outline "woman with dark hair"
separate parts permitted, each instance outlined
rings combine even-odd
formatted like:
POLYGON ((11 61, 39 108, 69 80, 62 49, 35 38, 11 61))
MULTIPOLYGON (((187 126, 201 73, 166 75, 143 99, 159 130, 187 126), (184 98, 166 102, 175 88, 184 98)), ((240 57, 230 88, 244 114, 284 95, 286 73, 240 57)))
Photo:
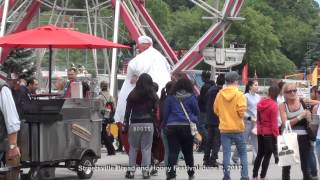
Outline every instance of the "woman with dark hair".
POLYGON ((142 155, 142 159, 141 163, 143 178, 148 180, 150 177, 149 170, 151 162, 151 151, 153 139, 154 126, 154 122, 156 117, 156 111, 158 99, 155 90, 151 76, 145 73, 140 75, 135 87, 130 93, 127 99, 127 104, 125 114, 124 128, 124 132, 128 132, 128 141, 130 146, 129 153, 129 165, 130 169, 126 173, 126 178, 133 179, 135 170, 137 153, 141 148, 142 155))
MULTIPOLYGON (((284 89, 285 82, 284 81, 280 81, 278 84, 279 91, 280 91, 278 96, 277 99, 278 107, 281 103, 285 102, 283 89, 284 89)), ((281 134, 281 129, 282 123, 281 118, 279 113, 278 119, 278 123, 279 131, 281 134)))
MULTIPOLYGON (((163 124, 164 114, 163 112, 164 110, 165 99, 170 95, 171 89, 174 83, 174 81, 171 81, 166 84, 165 88, 162 89, 161 93, 160 102, 159 100, 160 112, 160 124, 163 124)), ((161 136, 164 148, 164 161, 166 168, 168 165, 169 148, 168 141, 166 133, 166 129, 162 128, 161 131, 161 136)), ((163 127, 162 125, 161 127, 163 127)))
POLYGON ((277 123, 278 119, 278 112, 279 114, 278 106, 276 101, 279 93, 279 88, 275 86, 271 86, 268 91, 268 97, 262 99, 257 105, 257 124, 258 146, 258 151, 257 156, 254 162, 253 175, 253 180, 257 180, 258 172, 262 161, 262 168, 260 176, 260 180, 264 180, 267 172, 270 160, 272 154, 276 148, 277 137, 279 134, 277 123))
POLYGON ((257 154, 258 149, 257 144, 257 134, 256 130, 257 112, 257 105, 260 100, 261 99, 259 94, 257 94, 258 90, 258 81, 252 81, 250 80, 246 86, 245 96, 247 101, 247 110, 244 117, 245 121, 245 136, 247 143, 250 139, 251 146, 252 144, 253 154, 253 159, 255 159, 257 154))
POLYGON ((166 129, 166 133, 169 147, 168 168, 167 180, 175 179, 176 175, 176 172, 174 168, 177 162, 180 149, 184 156, 186 164, 188 170, 189 180, 194 180, 194 169, 193 146, 193 135, 191 134, 190 121, 194 123, 198 123, 199 109, 197 102, 197 99, 193 92, 193 86, 190 80, 186 78, 180 78, 173 86, 170 95, 165 99, 163 125, 166 129))
MULTIPOLYGON (((245 131, 244 134, 246 142, 251 144, 252 146, 253 156, 253 160, 255 159, 257 154, 258 148, 257 138, 256 131, 257 110, 257 104, 260 100, 260 95, 257 94, 258 88, 258 82, 256 81, 249 80, 246 86, 245 91, 245 95, 247 103, 247 109, 244 116, 245 131)), ((238 154, 236 150, 232 158, 233 162, 238 162, 238 158, 236 158, 238 154)))

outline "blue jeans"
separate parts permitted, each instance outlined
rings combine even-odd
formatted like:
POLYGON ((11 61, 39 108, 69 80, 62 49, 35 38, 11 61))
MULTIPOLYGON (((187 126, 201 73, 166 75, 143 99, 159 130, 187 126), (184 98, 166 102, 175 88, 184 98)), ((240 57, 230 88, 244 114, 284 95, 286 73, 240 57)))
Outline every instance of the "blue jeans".
POLYGON ((315 147, 314 142, 311 142, 310 152, 308 162, 309 162, 310 174, 313 176, 317 176, 317 164, 315 154, 314 147, 314 145, 315 147))
POLYGON ((206 127, 207 122, 206 113, 202 112, 200 112, 199 123, 198 121, 197 128, 199 132, 203 137, 203 139, 205 142, 208 138, 208 131, 206 127))
POLYGON ((241 179, 249 179, 248 172, 247 152, 246 141, 245 143, 244 134, 242 133, 221 133, 221 142, 223 149, 223 166, 224 176, 223 180, 230 180, 230 166, 231 148, 232 142, 234 142, 238 151, 240 159, 241 169, 241 179))
POLYGON ((316 139, 316 146, 315 146, 317 158, 318 158, 318 162, 320 165, 320 139, 316 139))
MULTIPOLYGON (((256 124, 252 122, 247 120, 243 120, 245 121, 245 130, 243 134, 244 134, 245 141, 249 144, 252 145, 253 158, 253 162, 254 161, 257 155, 258 149, 258 144, 257 135, 256 135, 252 133, 252 129, 253 129, 255 125, 256 124)), ((237 160, 238 162, 239 156, 237 150, 238 149, 236 149, 233 154, 232 159, 237 160)))
POLYGON ((165 131, 167 130, 162 129, 161 134, 161 136, 164 148, 164 161, 166 168, 168 165, 168 160, 169 152, 169 148, 167 136, 165 131))

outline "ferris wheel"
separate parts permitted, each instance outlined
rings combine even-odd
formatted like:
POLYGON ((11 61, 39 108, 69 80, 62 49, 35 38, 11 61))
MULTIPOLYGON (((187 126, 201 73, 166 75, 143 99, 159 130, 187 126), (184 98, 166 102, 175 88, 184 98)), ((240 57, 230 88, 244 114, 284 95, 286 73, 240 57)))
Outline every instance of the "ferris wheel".
MULTIPOLYGON (((72 0, 2 0, 0 3, 0 9, 1 27, 0 36, 24 30, 31 24, 34 26, 39 26, 41 22, 39 20, 43 8, 50 12, 47 23, 59 25, 68 28, 75 28, 77 14, 83 14, 83 18, 87 20, 87 32, 91 34, 98 35, 105 38, 111 34, 107 35, 108 28, 112 28, 114 42, 118 42, 119 33, 119 21, 122 21, 129 33, 129 37, 136 42, 140 35, 150 34, 159 45, 172 67, 173 71, 180 71, 192 69, 203 60, 213 66, 222 66, 227 62, 221 61, 221 57, 225 58, 230 51, 207 49, 208 45, 212 46, 219 42, 235 20, 241 20, 238 15, 245 0, 216 0, 214 4, 209 4, 204 0, 189 0, 209 14, 209 19, 212 19, 212 24, 208 29, 179 60, 177 55, 173 49, 172 49, 145 7, 145 0, 83 0, 83 6, 79 8, 72 7, 72 0), (109 17, 102 17, 101 12, 106 9, 113 9, 113 14, 109 17)), ((111 91, 115 85, 114 81, 117 69, 116 62, 118 52, 113 48, 112 55, 112 60, 110 64, 106 50, 103 53, 105 61, 105 70, 111 77, 111 91)), ((97 56, 97 52, 92 49, 92 55, 95 67, 95 70, 98 74, 97 56)), ((0 62, 3 63, 10 51, 9 49, 3 49, 0 62)), ((245 50, 241 49, 240 55, 236 55, 232 61, 242 59, 245 50)), ((230 53, 234 56, 234 50, 230 53)))

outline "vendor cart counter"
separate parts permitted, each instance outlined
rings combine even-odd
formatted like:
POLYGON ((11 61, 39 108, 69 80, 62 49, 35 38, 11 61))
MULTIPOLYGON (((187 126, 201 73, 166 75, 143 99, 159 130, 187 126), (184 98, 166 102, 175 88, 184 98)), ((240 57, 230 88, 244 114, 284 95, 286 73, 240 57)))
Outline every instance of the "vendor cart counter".
POLYGON ((95 160, 101 157, 101 118, 100 114, 101 102, 95 99, 49 99, 47 100, 32 100, 30 104, 26 107, 21 127, 19 142, 22 154, 21 160, 23 165, 24 163, 31 164, 29 163, 44 164, 58 162, 65 162, 75 160, 80 160, 84 155, 93 157, 95 160))

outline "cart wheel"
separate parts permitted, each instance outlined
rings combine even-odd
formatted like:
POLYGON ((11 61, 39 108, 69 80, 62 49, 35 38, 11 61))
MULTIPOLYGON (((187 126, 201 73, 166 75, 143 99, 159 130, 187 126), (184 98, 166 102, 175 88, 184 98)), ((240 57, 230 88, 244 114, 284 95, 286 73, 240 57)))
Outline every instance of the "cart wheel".
POLYGON ((85 156, 87 155, 83 156, 78 165, 77 170, 77 174, 80 179, 89 179, 91 178, 93 174, 93 170, 89 167, 94 167, 93 158, 92 156, 85 156), (88 167, 90 168, 87 168, 88 167))
POLYGON ((28 179, 31 180, 39 180, 40 178, 39 177, 39 173, 40 167, 34 167, 30 168, 30 169, 28 173, 28 179))

